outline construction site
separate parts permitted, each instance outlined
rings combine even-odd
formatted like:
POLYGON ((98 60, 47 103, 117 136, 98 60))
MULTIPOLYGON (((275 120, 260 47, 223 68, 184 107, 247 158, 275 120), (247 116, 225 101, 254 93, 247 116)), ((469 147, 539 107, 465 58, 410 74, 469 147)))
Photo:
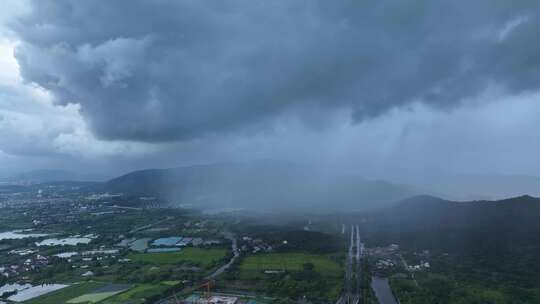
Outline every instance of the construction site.
POLYGON ((272 299, 268 298, 268 301, 263 301, 251 295, 243 294, 219 292, 214 291, 215 282, 211 280, 190 290, 184 290, 182 298, 180 295, 174 294, 173 297, 163 301, 159 304, 232 304, 258 304, 269 303, 272 299), (188 293, 188 297, 184 295, 188 293))

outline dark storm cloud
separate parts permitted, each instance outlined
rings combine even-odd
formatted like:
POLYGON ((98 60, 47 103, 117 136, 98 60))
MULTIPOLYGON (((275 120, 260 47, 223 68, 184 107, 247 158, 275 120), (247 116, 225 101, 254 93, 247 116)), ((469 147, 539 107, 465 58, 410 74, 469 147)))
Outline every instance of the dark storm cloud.
POLYGON ((33 12, 11 25, 22 41, 16 53, 24 80, 38 84, 54 93, 59 103, 80 103, 82 114, 100 138, 148 141, 186 140, 210 133, 231 131, 256 122, 269 120, 285 112, 312 115, 315 107, 321 117, 335 109, 351 109, 353 122, 375 116, 418 99, 437 108, 454 106, 494 85, 511 94, 538 88, 540 79, 540 28, 537 13, 540 9, 538 1, 380 1, 39 1, 32 2, 33 12))

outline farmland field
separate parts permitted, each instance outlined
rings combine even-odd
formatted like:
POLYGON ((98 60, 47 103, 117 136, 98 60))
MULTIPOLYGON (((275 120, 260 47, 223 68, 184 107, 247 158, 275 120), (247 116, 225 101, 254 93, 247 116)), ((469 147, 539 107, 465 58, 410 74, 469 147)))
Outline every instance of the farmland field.
POLYGON ((74 304, 83 303, 95 303, 99 302, 116 294, 118 292, 102 292, 100 293, 91 293, 80 296, 70 300, 66 303, 74 304))
POLYGON ((98 288, 105 286, 105 283, 97 282, 86 282, 82 283, 74 284, 70 286, 54 292, 41 296, 26 302, 26 303, 31 304, 60 304, 65 303, 69 300, 78 297, 98 288))
POLYGON ((341 275, 341 269, 338 263, 334 261, 327 255, 323 255, 300 253, 273 253, 269 254, 261 254, 247 257, 241 262, 240 269, 243 276, 251 276, 259 274, 267 270, 275 270, 298 271, 302 270, 305 263, 311 263, 315 266, 314 270, 322 274, 336 276, 341 275))
POLYGON ((83 295, 79 296, 66 302, 71 304, 86 303, 97 303, 102 301, 106 299, 129 289, 130 287, 129 285, 121 284, 108 284, 83 295))
POLYGON ((198 264, 204 267, 209 266, 211 263, 216 262, 224 258, 227 253, 227 249, 212 249, 190 248, 186 248, 179 252, 151 253, 137 253, 131 254, 127 257, 135 261, 139 261, 157 264, 172 264, 184 262, 189 262, 194 264, 198 264))

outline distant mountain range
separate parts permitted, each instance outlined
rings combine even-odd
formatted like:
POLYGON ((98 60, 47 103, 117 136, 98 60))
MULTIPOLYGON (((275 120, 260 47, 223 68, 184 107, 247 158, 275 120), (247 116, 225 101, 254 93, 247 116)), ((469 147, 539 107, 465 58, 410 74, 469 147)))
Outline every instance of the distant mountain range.
POLYGON ((442 173, 435 175, 415 175, 407 179, 407 183, 425 191, 422 192, 446 198, 452 200, 466 201, 473 200, 495 200, 518 196, 527 194, 533 196, 540 197, 540 177, 523 175, 482 174, 446 174, 442 173))
MULTIPOLYGON (((143 196, 147 195, 160 197, 178 205, 182 204, 206 207, 281 208, 285 207, 359 210, 389 206, 398 201, 416 195, 425 193, 456 200, 501 198, 527 194, 540 197, 540 178, 524 176, 476 175, 441 175, 422 180, 411 180, 412 186, 378 180, 368 180, 356 174, 337 172, 331 172, 308 166, 284 161, 270 160, 242 163, 221 163, 164 169, 153 169, 134 171, 105 182, 83 183, 72 188, 82 191, 120 193, 143 196)), ((95 180, 92 176, 60 170, 35 170, 0 180, 0 185, 4 184, 21 185, 34 185, 72 181, 85 182, 95 180)))
POLYGON ((393 207, 378 213, 378 219, 386 227, 397 228, 401 231, 414 230, 424 230, 454 228, 460 228, 490 224, 499 227, 507 227, 512 230, 532 223, 540 229, 540 199, 527 195, 501 200, 491 201, 485 200, 462 202, 451 201, 431 196, 423 195, 412 197, 399 202, 393 207))
POLYGON ((377 180, 368 180, 356 174, 333 172, 328 172, 312 167, 284 161, 267 160, 247 163, 223 163, 182 167, 167 169, 156 169, 135 171, 113 179, 104 184, 104 188, 111 192, 140 193, 164 196, 180 203, 240 205, 255 206, 259 203, 264 204, 279 205, 281 201, 286 205, 307 205, 342 204, 346 206, 385 206, 389 203, 419 194, 429 194, 455 201, 486 200, 494 200, 523 195, 540 196, 540 177, 513 175, 448 175, 442 174, 430 177, 411 176, 410 181, 405 183, 399 183, 377 180))
POLYGON ((26 185, 44 183, 66 181, 91 181, 96 179, 96 177, 89 175, 62 170, 34 170, 25 172, 8 177, 0 180, 5 183, 8 183, 26 185))
POLYGON ((99 186, 103 191, 161 196, 178 204, 189 204, 206 206, 261 208, 333 208, 361 209, 376 206, 386 206, 393 202, 418 193, 408 187, 381 181, 370 181, 354 175, 339 174, 327 172, 288 162, 267 160, 247 163, 226 163, 207 165, 201 165, 168 169, 158 169, 135 171, 111 180, 99 186))

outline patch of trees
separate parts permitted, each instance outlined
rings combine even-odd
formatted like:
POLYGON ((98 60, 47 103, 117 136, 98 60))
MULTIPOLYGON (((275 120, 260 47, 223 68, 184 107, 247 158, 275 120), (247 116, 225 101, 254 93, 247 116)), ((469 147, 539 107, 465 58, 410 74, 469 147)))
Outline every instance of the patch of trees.
POLYGON ((324 302, 328 300, 328 294, 329 284, 321 275, 314 270, 315 266, 311 263, 304 263, 302 271, 291 273, 285 273, 281 275, 273 276, 270 280, 268 286, 268 291, 273 295, 278 297, 298 300, 299 299, 306 299, 313 302, 324 302))
POLYGON ((319 254, 325 254, 343 251, 345 247, 342 240, 336 236, 320 232, 299 230, 285 229, 282 227, 273 227, 263 231, 259 231, 252 234, 252 238, 260 238, 265 242, 273 246, 274 249, 279 252, 301 251, 319 254))

